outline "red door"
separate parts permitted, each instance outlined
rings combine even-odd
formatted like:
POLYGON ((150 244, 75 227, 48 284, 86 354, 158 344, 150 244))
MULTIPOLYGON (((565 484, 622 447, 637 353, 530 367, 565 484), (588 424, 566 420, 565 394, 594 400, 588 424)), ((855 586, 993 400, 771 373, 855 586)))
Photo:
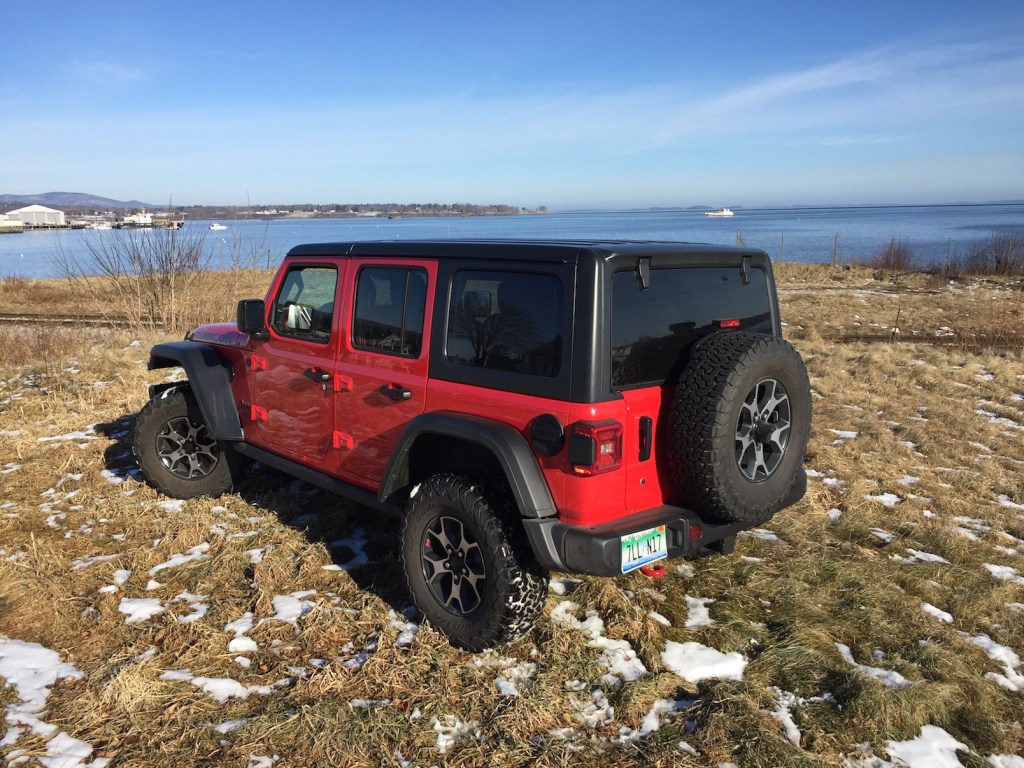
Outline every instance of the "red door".
POLYGON ((426 308, 433 305, 437 262, 392 260, 384 262, 363 258, 350 261, 344 306, 351 308, 343 323, 350 327, 345 336, 338 369, 342 390, 336 397, 334 414, 336 454, 330 465, 337 474, 353 482, 372 488, 377 487, 404 427, 425 407, 430 318, 426 308))
POLYGON ((321 462, 332 445, 334 384, 340 340, 336 311, 338 286, 343 284, 347 267, 344 261, 292 265, 284 275, 271 302, 268 320, 269 339, 263 342, 255 353, 254 371, 255 391, 252 415, 260 440, 276 452, 321 462))

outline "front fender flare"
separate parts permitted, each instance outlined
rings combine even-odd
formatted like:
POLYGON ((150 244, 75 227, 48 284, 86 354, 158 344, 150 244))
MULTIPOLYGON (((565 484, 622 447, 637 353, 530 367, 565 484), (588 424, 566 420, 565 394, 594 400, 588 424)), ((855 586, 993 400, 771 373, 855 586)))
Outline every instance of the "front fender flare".
POLYGON ((518 430, 504 423, 476 416, 444 412, 434 412, 417 416, 405 428, 389 461, 379 492, 379 500, 383 502, 409 482, 409 459, 412 448, 418 438, 425 435, 437 435, 455 438, 478 445, 497 459, 507 479, 521 515, 525 518, 544 518, 556 515, 557 510, 538 462, 526 439, 518 430))
POLYGON ((152 347, 148 366, 150 370, 180 366, 185 370, 207 426, 217 440, 239 441, 245 439, 234 399, 231 384, 233 373, 229 362, 214 348, 208 345, 189 341, 159 343, 152 347))

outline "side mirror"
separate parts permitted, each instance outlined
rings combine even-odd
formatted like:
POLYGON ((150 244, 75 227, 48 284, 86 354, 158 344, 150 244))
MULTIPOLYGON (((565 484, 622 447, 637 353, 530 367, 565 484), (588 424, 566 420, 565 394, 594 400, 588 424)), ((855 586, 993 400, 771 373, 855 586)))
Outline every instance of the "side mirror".
POLYGON ((237 308, 237 324, 238 330, 256 338, 266 338, 265 307, 263 299, 246 299, 239 301, 237 308))

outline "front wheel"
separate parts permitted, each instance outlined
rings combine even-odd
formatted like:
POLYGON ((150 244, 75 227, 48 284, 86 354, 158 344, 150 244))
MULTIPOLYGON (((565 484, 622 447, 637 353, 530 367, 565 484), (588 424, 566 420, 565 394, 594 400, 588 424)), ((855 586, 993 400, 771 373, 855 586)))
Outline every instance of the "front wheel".
POLYGON ((215 439, 204 421, 198 404, 187 385, 166 390, 155 397, 141 410, 136 420, 133 450, 142 471, 149 483, 164 494, 177 498, 186 499, 205 496, 216 497, 230 490, 233 484, 234 457, 228 445, 215 439))
POLYGON ((533 558, 522 536, 476 485, 465 478, 452 475, 437 475, 424 482, 409 501, 402 532, 402 558, 409 589, 420 612, 456 646, 471 651, 479 651, 514 641, 532 628, 543 607, 547 592, 547 578, 533 558))

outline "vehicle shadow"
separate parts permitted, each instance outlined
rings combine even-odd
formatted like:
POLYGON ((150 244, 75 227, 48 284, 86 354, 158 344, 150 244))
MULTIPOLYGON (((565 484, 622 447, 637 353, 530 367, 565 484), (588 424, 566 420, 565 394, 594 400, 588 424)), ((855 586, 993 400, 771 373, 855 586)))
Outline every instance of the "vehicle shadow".
MULTIPOLYGON (((410 619, 415 613, 400 564, 400 521, 376 510, 342 498, 268 467, 256 463, 249 468, 234 493, 253 508, 273 513, 282 524, 298 531, 311 543, 323 545, 338 571, 345 571, 359 588, 377 596, 397 612, 410 619)), ((92 425, 92 431, 111 440, 103 455, 104 464, 103 477, 114 486, 132 482, 145 483, 132 449, 136 412, 111 421, 92 425)), ((211 507, 219 502, 210 499, 211 507)))

